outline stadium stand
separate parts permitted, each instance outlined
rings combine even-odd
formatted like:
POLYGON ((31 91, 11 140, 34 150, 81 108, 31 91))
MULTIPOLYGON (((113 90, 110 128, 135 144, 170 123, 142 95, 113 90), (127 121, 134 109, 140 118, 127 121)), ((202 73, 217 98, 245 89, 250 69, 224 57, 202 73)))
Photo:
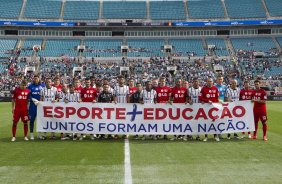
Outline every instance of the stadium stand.
POLYGON ((16 39, 0 39, 0 57, 9 57, 13 54, 17 41, 16 39))
POLYGON ((268 10, 270 14, 270 16, 276 17, 281 16, 282 16, 281 8, 282 6, 282 1, 280 0, 265 0, 266 5, 268 10))
POLYGON ((103 18, 110 19, 145 19, 146 17, 146 2, 144 1, 104 1, 103 4, 103 11, 102 9, 103 14, 103 18))
POLYGON ((80 40, 47 40, 44 48, 43 46, 41 52, 42 56, 49 57, 57 57, 64 56, 75 57, 77 56, 77 52, 75 48, 79 45, 80 45, 80 40))
POLYGON ((128 42, 129 50, 128 56, 131 57, 138 57, 136 56, 147 57, 156 56, 161 57, 159 56, 164 56, 164 54, 165 53, 161 52, 161 47, 164 46, 164 40, 159 40, 155 39, 149 40, 144 40, 130 39, 126 42, 128 42))
POLYGON ((183 1, 150 1, 150 18, 153 20, 185 20, 186 18, 183 1))
POLYGON ((225 39, 211 38, 207 38, 206 41, 208 45, 214 45, 216 46, 215 51, 216 55, 221 56, 228 56, 229 54, 226 47, 224 40, 225 39))
POLYGON ((66 1, 65 3, 64 10, 64 14, 63 18, 66 20, 97 20, 99 17, 99 10, 100 6, 98 1, 66 1))
POLYGON ((24 12, 24 16, 25 18, 38 19, 59 19, 60 15, 62 2, 60 1, 54 1, 36 0, 27 0, 26 6, 24 12))
POLYGON ((85 54, 86 57, 120 57, 121 55, 120 50, 122 42, 122 40, 112 40, 102 39, 100 40, 86 40, 85 39, 84 44, 87 48, 85 54))
POLYGON ((21 51, 20 56, 24 57, 31 56, 32 56, 33 51, 33 47, 34 45, 38 45, 41 46, 42 42, 42 40, 38 39, 26 39, 28 40, 24 40, 23 45, 21 48, 21 51))
POLYGON ((187 6, 188 10, 189 18, 198 19, 213 19, 224 18, 224 10, 222 6, 221 0, 199 0, 201 1, 188 0, 187 2, 187 6))
POLYGON ((3 0, 1 1, 0 10, 0 18, 11 19, 17 19, 19 16, 21 10, 22 4, 23 1, 21 0, 3 0))
POLYGON ((236 19, 255 18, 266 18, 266 13, 261 2, 261 0, 235 0, 237 1, 231 0, 225 0, 225 2, 228 14, 231 19, 236 19))
POLYGON ((178 56, 189 56, 187 55, 194 56, 202 56, 206 55, 206 52, 203 47, 202 40, 200 39, 170 39, 169 42, 174 48, 173 55, 178 56))

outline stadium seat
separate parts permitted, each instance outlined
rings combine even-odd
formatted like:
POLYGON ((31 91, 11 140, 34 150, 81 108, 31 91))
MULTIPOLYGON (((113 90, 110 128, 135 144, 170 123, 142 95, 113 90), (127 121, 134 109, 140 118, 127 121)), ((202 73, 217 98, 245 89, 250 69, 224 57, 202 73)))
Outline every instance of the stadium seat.
POLYGON ((74 49, 80 44, 80 40, 47 40, 46 43, 45 48, 42 48, 42 52, 41 50, 42 56, 53 57, 57 57, 66 56, 73 57, 77 56, 77 51, 74 49))
POLYGON ((0 39, 0 57, 8 57, 12 55, 9 52, 8 54, 8 50, 12 50, 15 49, 15 48, 17 41, 16 39, 0 39))
POLYGON ((165 53, 161 52, 161 47, 164 46, 164 40, 158 39, 146 40, 138 39, 140 40, 134 39, 129 39, 127 42, 129 47, 129 51, 128 56, 131 57, 136 57, 140 56, 143 57, 160 56, 164 56, 164 54, 165 53))
POLYGON ((265 0, 266 5, 269 13, 271 17, 272 16, 282 16, 282 10, 281 12, 282 5, 282 1, 280 0, 265 0))
POLYGON ((86 52, 83 54, 87 57, 120 57, 121 55, 120 51, 122 42, 122 40, 112 40, 103 39, 99 40, 85 40, 84 43, 87 48, 88 48, 86 52))
POLYGON ((150 1, 150 18, 153 20, 185 20, 186 18, 183 1, 150 1))
POLYGON ((20 56, 24 56, 23 57, 27 56, 31 56, 33 52, 33 46, 36 45, 40 45, 41 47, 42 41, 43 40, 37 39, 27 39, 29 40, 25 40, 23 43, 23 47, 22 45, 21 50, 22 48, 20 56))
POLYGON ((24 16, 25 18, 42 19, 58 19, 60 16, 61 9, 62 3, 61 1, 40 0, 27 0, 26 6, 24 12, 24 16))
POLYGON ((275 48, 276 47, 272 39, 273 38, 262 37, 264 38, 259 37, 257 38, 231 38, 231 39, 234 49, 241 49, 250 51, 251 50, 256 51, 269 52, 270 47, 271 48, 275 48))
POLYGON ((201 56, 202 56, 206 55, 206 51, 203 48, 202 40, 200 39, 173 39, 169 40, 170 44, 175 47, 174 51, 172 52, 180 54, 183 56, 188 56, 188 53, 194 53, 194 55, 201 56))
POLYGON ((266 13, 263 7, 261 0, 235 0, 237 1, 231 0, 225 0, 225 2, 227 10, 229 17, 233 19, 242 18, 266 18, 266 13))
POLYGON ((207 44, 210 45, 215 45, 216 47, 216 51, 215 49, 216 55, 221 56, 228 56, 229 54, 226 47, 224 40, 225 39, 209 38, 207 39, 206 40, 207 44))
POLYGON ((224 10, 222 6, 221 0, 202 0, 196 1, 192 0, 188 0, 187 2, 188 14, 189 18, 198 19, 211 19, 224 18, 224 10))
POLYGON ((99 17, 99 7, 100 9, 99 2, 97 1, 66 1, 64 7, 64 19, 67 20, 97 20, 99 17))
POLYGON ((146 19, 146 2, 144 1, 104 1, 103 4, 103 18, 112 19, 146 19))
POLYGON ((0 10, 0 18, 11 19, 17 19, 19 16, 23 2, 22 0, 3 0, 1 1, 0 10))

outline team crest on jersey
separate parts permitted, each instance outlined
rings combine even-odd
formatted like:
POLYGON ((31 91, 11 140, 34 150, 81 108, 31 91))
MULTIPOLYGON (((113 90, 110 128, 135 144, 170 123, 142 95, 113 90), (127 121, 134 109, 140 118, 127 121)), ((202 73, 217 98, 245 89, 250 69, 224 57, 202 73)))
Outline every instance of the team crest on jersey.
POLYGON ((18 99, 22 99, 22 96, 18 96, 18 99))
POLYGON ((24 92, 21 92, 22 95, 24 95, 24 92))
POLYGON ((211 91, 213 90, 209 90, 209 93, 213 92, 211 91))
POLYGON ((35 88, 35 90, 40 90, 37 88, 35 88))
POLYGON ((164 90, 161 90, 162 93, 164 90))
POLYGON ((206 98, 210 98, 210 94, 205 95, 208 97, 206 98))
POLYGON ((180 93, 180 91, 177 92, 180 93))

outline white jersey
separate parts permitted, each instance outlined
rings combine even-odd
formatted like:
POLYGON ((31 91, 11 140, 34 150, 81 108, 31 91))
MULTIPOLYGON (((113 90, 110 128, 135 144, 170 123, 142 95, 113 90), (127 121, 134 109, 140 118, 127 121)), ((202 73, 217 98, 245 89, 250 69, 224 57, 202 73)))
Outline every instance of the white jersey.
POLYGON ((65 96, 66 98, 67 93, 64 93, 62 90, 61 92, 57 92, 57 97, 59 102, 64 102, 65 100, 65 96))
POLYGON ((52 86, 51 88, 44 87, 40 92, 40 96, 44 99, 41 101, 52 101, 56 99, 57 93, 57 88, 52 86))
POLYGON ((146 89, 142 90, 142 91, 140 95, 141 99, 143 99, 143 102, 146 103, 154 103, 154 99, 158 98, 157 97, 157 93, 156 91, 152 89, 153 90, 148 91, 146 89))
POLYGON ((197 89, 193 87, 191 87, 188 89, 188 93, 189 99, 191 99, 193 103, 199 103, 199 95, 202 88, 200 87, 197 88, 197 89))
POLYGON ((124 85, 123 87, 117 86, 115 87, 113 91, 113 95, 116 96, 117 102, 118 103, 127 103, 127 95, 129 95, 129 87, 124 85))
POLYGON ((76 102, 80 101, 80 94, 76 92, 72 93, 68 92, 65 97, 65 100, 68 100, 70 102, 76 102))
POLYGON ((225 98, 229 99, 227 100, 229 101, 233 101, 231 102, 238 101, 239 101, 240 91, 240 89, 239 88, 233 89, 232 88, 228 88, 225 93, 225 98))

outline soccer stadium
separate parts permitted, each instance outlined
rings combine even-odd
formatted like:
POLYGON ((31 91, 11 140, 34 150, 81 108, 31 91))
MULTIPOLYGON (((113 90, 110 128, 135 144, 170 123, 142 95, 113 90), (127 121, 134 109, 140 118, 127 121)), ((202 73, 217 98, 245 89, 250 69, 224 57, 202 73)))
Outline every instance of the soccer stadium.
POLYGON ((282 0, 0 0, 0 183, 52 183, 107 183, 111 184, 184 183, 220 183, 274 184, 282 183, 282 124, 282 12, 282 0))

